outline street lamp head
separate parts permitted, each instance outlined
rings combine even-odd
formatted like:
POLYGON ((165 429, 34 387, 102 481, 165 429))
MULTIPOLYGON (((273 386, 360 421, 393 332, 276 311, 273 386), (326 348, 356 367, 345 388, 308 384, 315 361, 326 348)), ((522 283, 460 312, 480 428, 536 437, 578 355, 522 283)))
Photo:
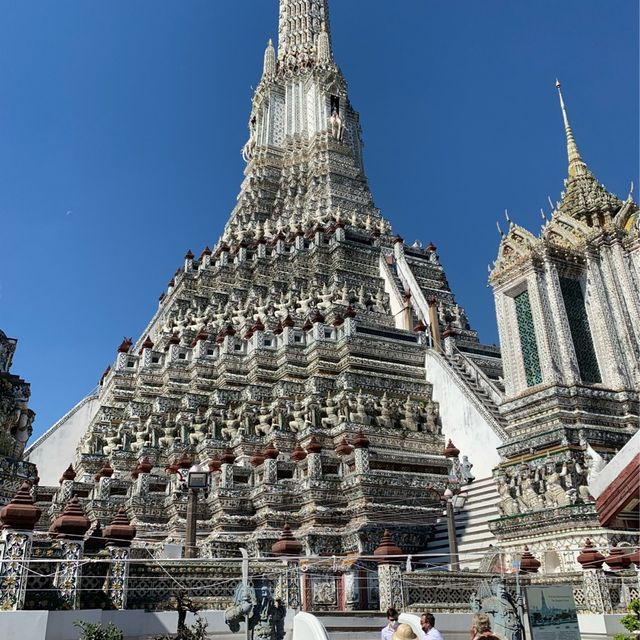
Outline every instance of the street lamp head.
POLYGON ((465 504, 467 499, 467 495, 464 491, 453 496, 452 501, 454 508, 461 509, 463 508, 465 504))
POLYGON ((452 498, 454 494, 450 488, 447 488, 444 492, 443 494, 443 498, 448 501, 448 500, 452 498))
POLYGON ((197 470, 194 471, 190 470, 188 476, 187 484, 189 489, 205 489, 208 484, 208 472, 205 472, 197 470))

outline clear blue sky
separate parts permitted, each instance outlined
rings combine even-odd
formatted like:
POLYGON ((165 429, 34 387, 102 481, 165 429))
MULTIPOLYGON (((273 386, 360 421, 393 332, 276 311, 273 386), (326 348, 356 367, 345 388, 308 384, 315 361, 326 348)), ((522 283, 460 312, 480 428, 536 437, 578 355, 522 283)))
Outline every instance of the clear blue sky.
MULTIPOLYGON (((277 35, 277 0, 108 0, 0 0, 0 328, 20 340, 13 370, 31 382, 36 436, 94 387, 124 334, 138 336, 157 307, 158 296, 190 248, 196 253, 215 242, 234 203, 242 177, 241 146, 245 143, 252 90, 259 78, 266 39, 277 35)), ((514 220, 537 232, 541 207, 548 211, 547 195, 558 200, 566 170, 565 142, 554 81, 559 76, 580 150, 591 168, 608 188, 624 198, 638 175, 638 4, 636 0, 437 1, 433 0, 332 0, 333 49, 349 83, 351 101, 361 114, 365 141, 365 162, 376 204, 405 239, 436 243, 454 292, 485 341, 497 341, 492 297, 486 286, 487 264, 495 258, 499 241, 495 223, 507 207, 514 220)))

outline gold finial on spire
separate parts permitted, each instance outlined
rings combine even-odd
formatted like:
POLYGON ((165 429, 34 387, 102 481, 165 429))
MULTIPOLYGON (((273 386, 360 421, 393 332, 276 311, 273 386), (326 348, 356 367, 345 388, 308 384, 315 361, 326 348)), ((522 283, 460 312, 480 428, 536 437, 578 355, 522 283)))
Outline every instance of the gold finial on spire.
POLYGON ((586 168, 586 164, 581 157, 576 144, 568 118, 566 108, 561 90, 561 83, 557 78, 555 85, 558 91, 567 140, 567 149, 569 164, 569 176, 572 177, 584 173, 586 168))

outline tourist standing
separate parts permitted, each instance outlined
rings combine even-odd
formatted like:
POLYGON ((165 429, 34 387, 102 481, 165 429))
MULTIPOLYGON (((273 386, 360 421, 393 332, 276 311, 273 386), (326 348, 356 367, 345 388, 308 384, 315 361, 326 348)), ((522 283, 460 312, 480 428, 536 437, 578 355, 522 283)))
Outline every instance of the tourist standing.
POLYGON ((478 613, 473 616, 472 626, 470 630, 470 640, 502 640, 491 631, 491 619, 486 613, 478 613))
POLYGON ((395 608, 391 607, 387 609, 387 625, 382 629, 381 634, 381 640, 392 640, 394 632, 395 632, 399 625, 398 619, 399 613, 395 608))
POLYGON ((424 633, 424 640, 444 640, 442 634, 435 627, 435 618, 432 613, 427 612, 421 615, 420 621, 421 627, 424 633))

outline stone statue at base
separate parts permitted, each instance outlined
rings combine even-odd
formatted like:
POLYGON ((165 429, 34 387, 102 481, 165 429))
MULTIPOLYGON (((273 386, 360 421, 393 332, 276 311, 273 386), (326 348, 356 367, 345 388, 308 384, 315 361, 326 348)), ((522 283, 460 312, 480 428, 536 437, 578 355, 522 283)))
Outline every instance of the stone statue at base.
POLYGON ((237 633, 240 629, 240 624, 246 620, 249 631, 249 639, 254 640, 284 640, 284 621, 286 614, 286 608, 279 599, 273 596, 272 585, 268 581, 260 580, 245 585, 241 583, 237 586, 234 596, 234 605, 225 611, 225 622, 233 633, 237 633))

